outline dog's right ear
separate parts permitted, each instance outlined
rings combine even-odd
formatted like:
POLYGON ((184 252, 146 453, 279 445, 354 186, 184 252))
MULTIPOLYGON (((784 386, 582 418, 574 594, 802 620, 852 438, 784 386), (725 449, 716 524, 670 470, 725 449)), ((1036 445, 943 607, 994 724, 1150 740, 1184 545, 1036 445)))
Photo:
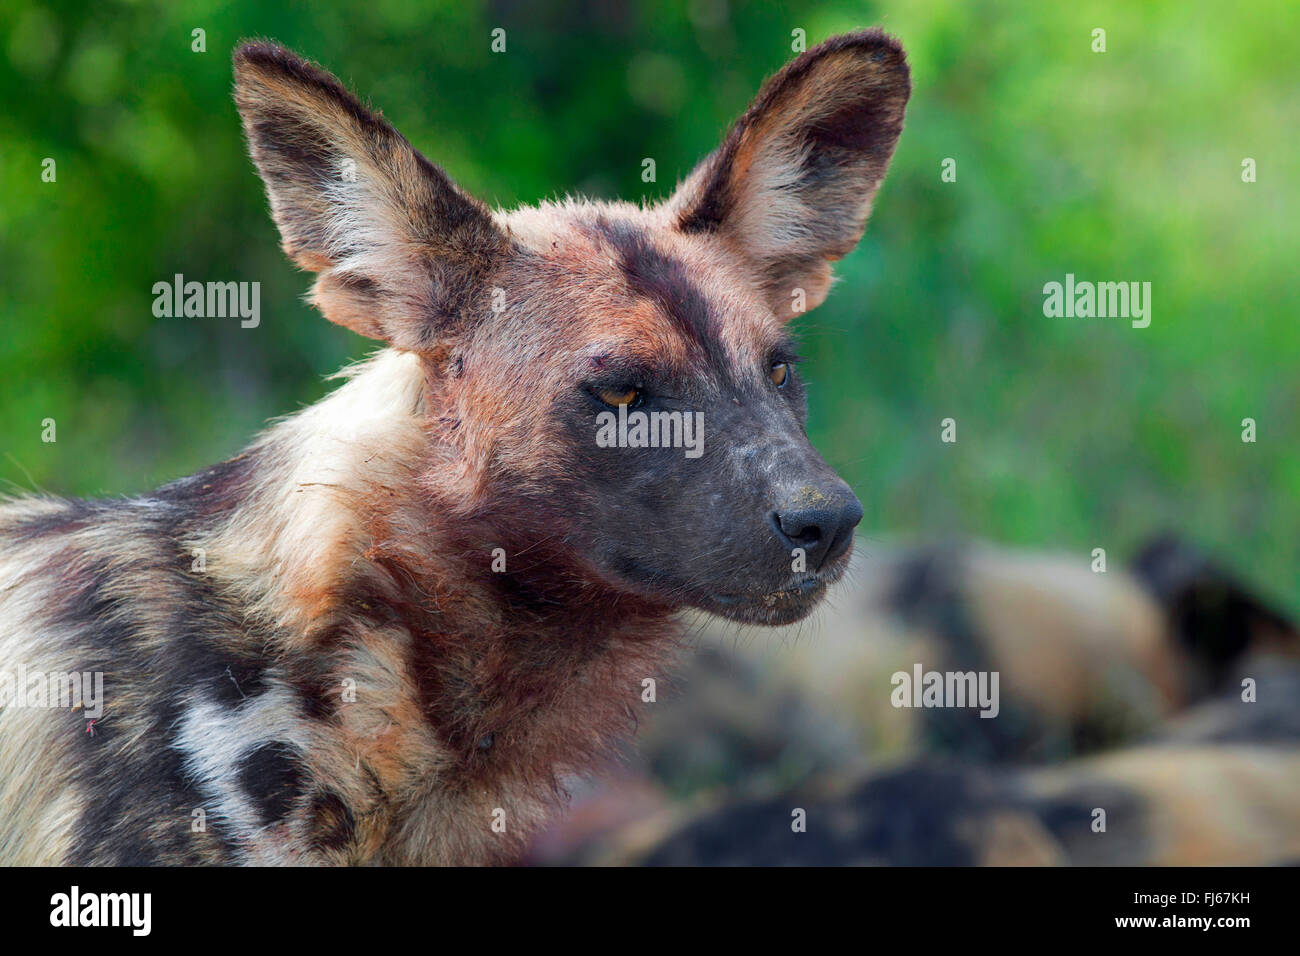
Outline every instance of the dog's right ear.
POLYGON ((332 321, 398 347, 420 351, 433 349, 467 312, 478 309, 488 278, 509 249, 509 241, 482 205, 459 189, 440 169, 422 156, 383 117, 367 109, 329 73, 274 44, 252 41, 234 52, 235 97, 255 164, 265 184, 285 252, 301 267, 319 273, 311 301, 332 321))

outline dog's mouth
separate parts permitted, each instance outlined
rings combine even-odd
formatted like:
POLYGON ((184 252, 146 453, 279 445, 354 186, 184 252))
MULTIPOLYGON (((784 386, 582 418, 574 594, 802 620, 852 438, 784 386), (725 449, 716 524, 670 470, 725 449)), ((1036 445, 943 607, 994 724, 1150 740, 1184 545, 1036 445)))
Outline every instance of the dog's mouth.
POLYGON ((700 585, 693 586, 678 581, 670 575, 639 565, 625 564, 624 570, 648 596, 666 597, 675 604, 705 611, 736 622, 774 626, 794 623, 809 615, 824 597, 828 587, 843 576, 849 563, 851 549, 818 572, 800 577, 775 590, 731 591, 713 591, 700 585))

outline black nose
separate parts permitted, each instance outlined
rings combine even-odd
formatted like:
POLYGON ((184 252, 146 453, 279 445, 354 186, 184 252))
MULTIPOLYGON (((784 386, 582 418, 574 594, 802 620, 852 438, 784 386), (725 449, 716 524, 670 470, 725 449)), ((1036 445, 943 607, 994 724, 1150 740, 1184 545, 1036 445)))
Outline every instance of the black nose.
POLYGON ((863 517, 863 509, 858 499, 845 488, 842 494, 804 496, 816 498, 815 504, 785 508, 772 514, 772 525, 778 537, 788 550, 803 549, 809 569, 814 570, 845 553, 852 541, 854 529, 863 517))

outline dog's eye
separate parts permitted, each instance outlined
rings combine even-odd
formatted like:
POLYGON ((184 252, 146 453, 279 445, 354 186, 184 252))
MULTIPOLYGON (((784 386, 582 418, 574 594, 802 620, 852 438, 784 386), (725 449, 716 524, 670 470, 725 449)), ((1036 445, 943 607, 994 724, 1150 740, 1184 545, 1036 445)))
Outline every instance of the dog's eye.
POLYGON ((598 387, 591 389, 597 398, 608 406, 615 407, 623 405, 633 406, 639 403, 641 396, 640 390, 632 386, 621 386, 617 387, 598 387))
POLYGON ((783 362, 774 362, 770 368, 769 372, 769 376, 774 385, 778 388, 784 387, 788 380, 789 368, 787 363, 783 362))

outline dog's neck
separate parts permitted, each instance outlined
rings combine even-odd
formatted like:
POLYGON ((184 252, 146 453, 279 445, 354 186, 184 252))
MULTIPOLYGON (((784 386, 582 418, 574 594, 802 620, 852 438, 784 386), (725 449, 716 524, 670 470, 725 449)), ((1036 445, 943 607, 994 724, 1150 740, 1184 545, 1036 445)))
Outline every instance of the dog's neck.
MULTIPOLYGON (((490 516, 470 517, 438 498, 438 481, 427 473, 431 459, 425 371, 413 355, 387 351, 350 373, 348 381, 323 401, 274 426, 240 458, 193 480, 219 517, 189 543, 207 550, 209 569, 244 612, 268 625, 283 643, 275 652, 290 680, 314 697, 338 727, 337 746, 351 805, 379 807, 370 821, 372 850, 388 859, 456 859, 461 850, 443 846, 432 820, 456 802, 494 801, 461 811, 486 816, 498 806, 514 819, 517 838, 558 794, 560 774, 582 770, 634 724, 645 681, 658 679, 678 631, 671 609, 616 592, 585 571, 559 538, 532 527, 524 516, 503 526, 490 516)), ((489 845, 513 853, 519 846, 486 830, 489 845)))

